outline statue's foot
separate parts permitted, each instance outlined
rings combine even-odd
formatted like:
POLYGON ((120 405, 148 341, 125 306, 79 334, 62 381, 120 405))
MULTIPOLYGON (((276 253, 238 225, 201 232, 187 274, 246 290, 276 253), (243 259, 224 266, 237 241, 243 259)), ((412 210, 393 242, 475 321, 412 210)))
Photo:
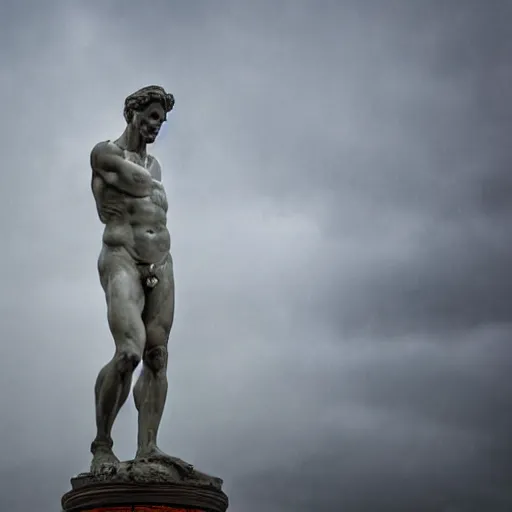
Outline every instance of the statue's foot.
POLYGON ((136 461, 147 460, 175 466, 179 473, 185 476, 191 474, 194 470, 193 465, 190 464, 176 457, 171 456, 163 452, 156 446, 152 446, 138 450, 135 459, 136 461))
POLYGON ((116 473, 118 469, 120 461, 115 455, 111 449, 107 448, 95 450, 91 464, 90 472, 94 474, 108 474, 112 475, 116 473))

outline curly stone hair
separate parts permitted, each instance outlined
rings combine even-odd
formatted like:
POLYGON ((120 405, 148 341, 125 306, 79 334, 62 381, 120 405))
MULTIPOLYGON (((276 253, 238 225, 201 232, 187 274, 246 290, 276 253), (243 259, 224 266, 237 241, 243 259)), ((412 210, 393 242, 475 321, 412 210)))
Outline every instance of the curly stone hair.
POLYGON ((126 121, 128 124, 132 121, 134 112, 143 110, 145 108, 151 103, 156 101, 160 102, 166 112, 170 112, 173 109, 175 101, 173 95, 165 91, 162 87, 154 85, 144 87, 129 95, 125 100, 123 113, 126 121))

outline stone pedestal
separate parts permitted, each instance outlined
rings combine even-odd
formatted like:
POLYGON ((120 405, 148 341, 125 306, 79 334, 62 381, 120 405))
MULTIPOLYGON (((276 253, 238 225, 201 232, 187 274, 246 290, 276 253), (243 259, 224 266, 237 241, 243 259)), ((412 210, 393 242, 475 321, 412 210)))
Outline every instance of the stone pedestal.
POLYGON ((228 498, 222 490, 222 480, 200 472, 176 458, 172 461, 150 460, 123 462, 116 466, 107 467, 96 473, 82 473, 71 480, 72 489, 62 497, 62 512, 226 512, 228 505, 228 498))

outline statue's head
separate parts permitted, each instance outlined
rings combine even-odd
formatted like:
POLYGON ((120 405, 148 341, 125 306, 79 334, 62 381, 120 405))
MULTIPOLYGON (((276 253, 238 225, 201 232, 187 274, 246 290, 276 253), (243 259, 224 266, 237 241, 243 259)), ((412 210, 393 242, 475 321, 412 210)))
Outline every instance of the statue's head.
POLYGON ((162 125, 166 120, 168 112, 172 110, 175 101, 173 95, 165 91, 162 87, 153 85, 141 89, 128 96, 125 101, 124 110, 124 116, 127 123, 135 127, 142 137, 145 142, 149 144, 154 142, 162 125))

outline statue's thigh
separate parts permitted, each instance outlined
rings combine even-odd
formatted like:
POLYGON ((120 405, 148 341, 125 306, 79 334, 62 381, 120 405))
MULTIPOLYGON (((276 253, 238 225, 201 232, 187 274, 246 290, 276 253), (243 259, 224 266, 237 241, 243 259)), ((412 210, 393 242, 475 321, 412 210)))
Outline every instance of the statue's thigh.
POLYGON ((144 292, 138 272, 134 264, 124 258, 112 257, 104 258, 101 270, 101 278, 104 288, 107 305, 109 326, 118 348, 127 344, 133 344, 140 349, 145 345, 145 327, 141 317, 144 306, 144 292))
POLYGON ((156 273, 158 280, 158 284, 153 288, 147 291, 145 306, 143 317, 146 328, 146 345, 147 349, 157 346, 166 345, 169 337, 173 322, 174 316, 174 307, 175 295, 172 259, 170 255, 165 263, 159 267, 156 273))

